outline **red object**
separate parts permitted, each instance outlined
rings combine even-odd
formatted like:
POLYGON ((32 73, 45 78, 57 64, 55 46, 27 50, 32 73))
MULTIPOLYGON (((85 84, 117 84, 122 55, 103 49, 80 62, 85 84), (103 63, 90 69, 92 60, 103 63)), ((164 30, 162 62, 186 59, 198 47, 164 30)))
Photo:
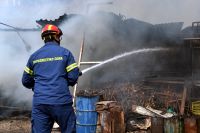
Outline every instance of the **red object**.
POLYGON ((47 26, 46 24, 42 30, 42 35, 41 33, 42 39, 45 35, 54 34, 61 36, 62 35, 62 31, 56 26, 51 24, 47 24, 47 26))
POLYGON ((194 118, 185 118, 184 121, 185 133, 197 133, 197 126, 196 119, 194 118))

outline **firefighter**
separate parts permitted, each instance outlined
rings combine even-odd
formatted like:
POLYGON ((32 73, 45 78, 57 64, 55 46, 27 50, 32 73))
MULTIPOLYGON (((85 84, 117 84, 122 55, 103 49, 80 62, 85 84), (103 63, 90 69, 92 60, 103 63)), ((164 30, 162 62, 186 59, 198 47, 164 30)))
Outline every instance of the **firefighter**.
POLYGON ((45 43, 45 45, 31 55, 25 68, 22 79, 22 84, 27 88, 32 89, 34 93, 33 98, 31 122, 32 124, 32 133, 51 133, 52 127, 55 121, 60 127, 62 133, 75 133, 75 114, 72 106, 73 102, 72 101, 72 97, 69 90, 69 86, 74 86, 76 83, 80 74, 79 70, 72 54, 69 50, 64 48, 60 46, 61 37, 63 32, 56 26, 51 24, 46 24, 42 30, 41 36, 45 43))

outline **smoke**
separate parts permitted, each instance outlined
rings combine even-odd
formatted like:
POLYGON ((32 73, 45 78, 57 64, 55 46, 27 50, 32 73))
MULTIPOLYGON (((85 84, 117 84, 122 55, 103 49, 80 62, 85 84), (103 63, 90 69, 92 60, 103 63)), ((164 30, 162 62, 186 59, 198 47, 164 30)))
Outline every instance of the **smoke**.
MULTIPOLYGON (((28 105, 31 105, 32 97, 33 94, 32 91, 27 89, 22 86, 21 81, 22 76, 24 68, 30 55, 36 50, 42 46, 43 46, 43 42, 40 37, 40 32, 37 31, 33 32, 32 31, 28 32, 19 32, 21 36, 26 42, 27 44, 31 46, 31 51, 27 51, 25 47, 24 43, 17 33, 18 32, 10 32, 0 31, 0 51, 1 49, 0 56, 0 87, 1 99, 8 99, 14 103, 8 103, 12 105, 19 104, 28 103, 28 105)), ((42 18, 47 19, 55 19, 67 12, 67 6, 72 3, 69 1, 43 1, 39 3, 38 2, 28 1, 19 0, 14 2, 11 0, 6 1, 1 1, 0 4, 2 8, 0 8, 0 15, 1 17, 0 22, 19 28, 37 28, 36 20, 38 20, 42 18)), ((69 31, 73 31, 70 25, 74 27, 72 23, 67 26, 69 32, 65 32, 64 24, 62 27, 66 35, 69 34, 71 35, 69 31)), ((12 29, 4 25, 0 25, 0 29, 12 29)), ((67 45, 68 48, 73 50, 74 45, 67 45)), ((63 43, 66 43, 65 39, 63 39, 63 43)))
POLYGON ((184 27, 190 26, 192 22, 200 20, 200 15, 199 13, 200 9, 198 5, 200 4, 200 1, 196 0, 190 0, 192 1, 184 0, 161 0, 163 1, 157 0, 114 0, 112 5, 108 7, 102 6, 101 9, 105 9, 109 11, 113 11, 118 14, 119 13, 124 15, 129 18, 135 18, 154 24, 162 23, 177 22, 184 22, 184 27))
MULTIPOLYGON (((71 14, 79 14, 67 21, 60 26, 64 33, 62 42, 62 46, 66 47, 73 52, 77 61, 78 59, 79 50, 84 30, 85 32, 85 50, 83 56, 83 61, 101 61, 133 49, 143 48, 145 43, 145 46, 152 47, 157 46, 156 41, 160 39, 161 41, 158 45, 163 46, 167 45, 162 42, 163 38, 157 38, 157 33, 153 36, 148 36, 152 31, 156 31, 153 24, 172 22, 183 22, 187 25, 190 25, 192 21, 196 21, 200 18, 199 11, 199 1, 197 0, 190 1, 184 0, 166 0, 162 1, 158 0, 114 0, 112 4, 106 3, 109 1, 103 1, 91 4, 89 3, 92 1, 74 0, 56 0, 44 0, 37 2, 30 0, 15 0, 15 3, 12 0, 0 1, 0 22, 6 23, 15 27, 24 28, 37 28, 35 21, 41 19, 55 19, 64 14, 64 13, 71 14), (111 11, 115 13, 107 13, 111 11), (130 18, 137 18, 135 19, 128 19, 130 18)), ((19 37, 16 32, 6 32, 0 31, 0 62, 0 93, 6 97, 13 99, 17 103, 26 102, 31 103, 33 92, 24 88, 21 84, 21 77, 25 66, 29 56, 32 53, 43 45, 43 43, 40 37, 40 32, 19 32, 23 38, 31 47, 31 51, 27 52, 22 41, 19 37)), ((154 66, 149 62, 145 62, 151 57, 151 61, 154 62, 158 61, 155 55, 150 55, 146 54, 138 57, 131 57, 112 64, 102 69, 84 76, 80 80, 80 87, 93 85, 97 83, 102 83, 112 81, 118 81, 123 78, 123 79, 128 80, 132 77, 140 75, 136 70, 154 70, 152 69, 161 70, 166 63, 159 59, 162 65, 154 66), (131 62, 128 65, 127 62, 131 62)), ((2 25, 1 24, 0 28, 8 28, 2 25)))

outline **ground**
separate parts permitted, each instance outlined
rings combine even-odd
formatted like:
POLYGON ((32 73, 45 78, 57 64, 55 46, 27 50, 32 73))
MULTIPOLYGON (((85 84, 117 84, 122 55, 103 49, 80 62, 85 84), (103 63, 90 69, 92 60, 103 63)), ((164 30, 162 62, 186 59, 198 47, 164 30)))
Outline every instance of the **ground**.
MULTIPOLYGON (((13 119, 8 119, 0 120, 0 133, 31 133, 31 125, 30 118, 25 118, 19 119, 11 118, 13 119)), ((59 131, 53 130, 52 133, 60 133, 59 131)))

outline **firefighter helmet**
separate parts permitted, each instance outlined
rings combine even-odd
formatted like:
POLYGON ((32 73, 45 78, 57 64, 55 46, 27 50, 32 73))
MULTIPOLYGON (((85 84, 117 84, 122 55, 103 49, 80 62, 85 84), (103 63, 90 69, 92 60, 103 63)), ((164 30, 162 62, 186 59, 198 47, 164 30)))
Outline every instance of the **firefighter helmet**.
POLYGON ((61 28, 60 30, 57 26, 50 24, 46 24, 42 30, 42 31, 41 35, 42 39, 47 35, 58 35, 59 37, 63 35, 63 34, 61 30, 61 28))

